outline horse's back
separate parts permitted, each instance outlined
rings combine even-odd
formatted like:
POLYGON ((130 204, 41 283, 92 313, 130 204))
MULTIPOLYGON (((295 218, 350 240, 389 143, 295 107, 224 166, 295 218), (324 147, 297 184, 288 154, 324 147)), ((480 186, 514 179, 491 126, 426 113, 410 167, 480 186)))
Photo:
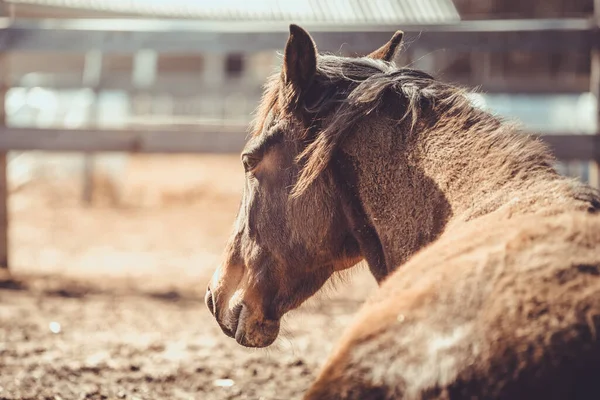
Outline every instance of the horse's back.
POLYGON ((600 216, 582 213, 543 218, 527 217, 495 223, 492 218, 469 224, 442 235, 438 241, 422 251, 390 277, 361 311, 307 395, 306 399, 474 399, 600 399, 600 275, 600 216))

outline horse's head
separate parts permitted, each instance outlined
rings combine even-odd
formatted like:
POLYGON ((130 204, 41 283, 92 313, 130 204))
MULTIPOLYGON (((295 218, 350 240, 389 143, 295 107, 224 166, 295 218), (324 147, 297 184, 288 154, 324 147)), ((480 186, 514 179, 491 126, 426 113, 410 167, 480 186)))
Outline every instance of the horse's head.
POLYGON ((346 215, 348 211, 329 163, 335 144, 330 140, 336 135, 323 135, 328 130, 335 129, 341 117, 339 108, 346 102, 353 85, 353 64, 374 71, 394 58, 403 34, 399 31, 388 43, 368 56, 351 63, 344 57, 319 55, 311 36, 299 26, 291 25, 281 72, 269 80, 254 126, 254 131, 242 154, 242 163, 246 173, 244 192, 233 233, 226 248, 224 263, 215 271, 206 295, 206 303, 225 333, 244 346, 263 347, 270 345, 277 337, 281 318, 286 312, 295 308, 321 288, 333 273, 356 264, 362 257, 360 247, 352 232, 351 224, 346 215))

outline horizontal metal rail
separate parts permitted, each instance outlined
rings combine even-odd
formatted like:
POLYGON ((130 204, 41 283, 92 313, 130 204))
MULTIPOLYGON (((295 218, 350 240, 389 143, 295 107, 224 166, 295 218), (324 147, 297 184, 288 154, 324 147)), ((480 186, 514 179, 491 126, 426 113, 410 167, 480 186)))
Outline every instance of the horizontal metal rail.
POLYGON ((35 150, 53 152, 109 152, 152 153, 233 153, 238 152, 243 148, 247 134, 242 127, 220 127, 216 126, 185 130, 154 129, 150 130, 115 130, 81 129, 74 130, 64 129, 10 128, 0 128, 0 152, 17 150, 22 151, 35 150))
MULTIPOLYGON (((160 95, 166 95, 176 97, 190 97, 223 98, 243 92, 245 97, 256 103, 263 92, 263 88, 257 83, 253 85, 243 82, 229 80, 216 85, 202 81, 198 73, 182 72, 178 74, 166 73, 158 76, 157 80, 150 86, 142 89, 132 81, 130 73, 112 72, 102 77, 100 91, 111 90, 119 90, 131 93, 141 91, 145 94, 160 95)), ((485 93, 546 94, 578 94, 590 91, 590 81, 589 76, 574 76, 569 79, 518 77, 489 77, 482 81, 470 76, 446 76, 442 74, 439 79, 470 88, 476 88, 485 93)), ((84 88, 79 71, 73 70, 59 74, 30 73, 9 82, 11 87, 25 87, 40 86, 46 88, 60 90, 73 90, 84 88)))
MULTIPOLYGON (((267 50, 282 49, 288 34, 288 24, 276 23, 222 23, 206 21, 173 20, 113 19, 75 19, 13 20, 0 18, 0 51, 14 50, 23 51, 80 52, 96 49, 110 53, 129 53, 144 49, 150 49, 165 53, 204 53, 208 52, 227 53, 235 52, 250 53, 267 50)), ((332 25, 306 24, 321 51, 338 51, 341 47, 351 52, 362 53, 372 51, 373 43, 385 43, 396 30, 401 29, 406 33, 406 43, 411 46, 430 50, 443 49, 453 49, 465 51, 499 51, 516 50, 539 51, 588 51, 594 48, 600 48, 600 35, 598 25, 593 19, 547 19, 543 20, 491 20, 465 21, 449 24, 409 25, 398 26, 332 25)))
MULTIPOLYGON (((244 126, 203 126, 194 129, 178 130, 159 129, 145 130, 115 130, 81 129, 74 130, 54 128, 50 129, 22 128, 0 128, 0 152, 13 151, 28 151, 33 150, 53 152, 114 152, 145 153, 240 153, 248 136, 244 126)), ((547 134, 540 136, 550 147, 557 158, 561 160, 577 160, 586 161, 600 158, 600 135, 547 134)))

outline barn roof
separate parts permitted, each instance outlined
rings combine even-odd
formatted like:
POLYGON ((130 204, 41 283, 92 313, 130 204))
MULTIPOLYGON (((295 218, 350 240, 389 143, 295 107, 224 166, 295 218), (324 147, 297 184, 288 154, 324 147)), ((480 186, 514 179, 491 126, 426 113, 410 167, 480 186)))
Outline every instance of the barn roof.
POLYGON ((172 18, 183 18, 218 21, 257 21, 306 23, 367 25, 380 24, 393 24, 397 23, 410 24, 445 23, 458 21, 460 18, 452 0, 310 0, 303 1, 273 0, 250 1, 244 0, 109 0, 5 0, 6 3, 21 5, 53 7, 95 12, 105 12, 149 17, 172 18))

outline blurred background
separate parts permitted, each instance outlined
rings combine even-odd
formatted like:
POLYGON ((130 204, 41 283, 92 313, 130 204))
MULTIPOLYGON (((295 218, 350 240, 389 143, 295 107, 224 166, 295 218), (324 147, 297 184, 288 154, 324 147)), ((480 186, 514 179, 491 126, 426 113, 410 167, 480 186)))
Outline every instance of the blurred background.
POLYGON ((429 72, 440 79, 479 89, 473 97, 483 107, 520 123, 549 142, 558 157, 560 172, 598 186, 600 95, 600 0, 219 0, 0 0, 0 267, 10 266, 11 278, 1 279, 3 290, 20 289, 8 295, 0 290, 0 325, 5 327, 0 336, 0 354, 11 354, 18 361, 0 363, 0 393, 18 398, 43 393, 102 395, 97 382, 115 381, 123 370, 133 381, 106 386, 107 396, 130 397, 132 388, 147 387, 172 398, 193 398, 199 392, 211 398, 276 398, 274 372, 286 367, 300 391, 374 281, 363 271, 350 281, 354 288, 326 301, 318 300, 289 325, 296 359, 280 361, 277 354, 255 375, 246 367, 247 384, 226 359, 216 368, 208 358, 216 346, 223 346, 224 358, 239 358, 242 351, 221 334, 199 300, 227 239, 239 202, 244 176, 238 159, 252 112, 258 103, 265 78, 279 67, 290 21, 301 25, 312 33, 320 50, 345 55, 364 55, 384 44, 396 29, 405 30, 405 45, 396 62, 429 72), (87 387, 66 385, 62 372, 89 371, 90 365, 101 365, 87 387), (113 300, 118 291, 150 294, 150 300, 113 300), (146 369, 150 353, 164 364, 167 372, 146 369), (157 300, 182 302, 189 297, 190 307, 170 308, 157 300), (98 350, 84 337, 92 337, 112 350, 98 350), (132 349, 140 347, 140 360, 132 364, 132 349), (176 392, 173 385, 189 392, 176 392))
MULTIPOLYGON (((598 145, 593 136, 598 131, 600 72, 594 46, 599 40, 593 0, 376 0, 241 1, 141 0, 0 0, 1 95, 4 99, 0 145, 7 153, 6 168, 9 214, 22 211, 33 219, 32 201, 48 204, 46 219, 68 206, 80 208, 87 219, 96 212, 115 212, 115 220, 135 210, 178 208, 201 204, 214 196, 239 196, 241 172, 236 162, 252 112, 258 103, 264 79, 278 67, 289 21, 301 24, 312 32, 320 50, 347 55, 365 54, 385 42, 396 29, 406 30, 405 46, 396 63, 425 70, 444 80, 480 89, 475 98, 483 106, 507 118, 518 120, 531 132, 545 135, 555 149, 560 171, 598 186, 599 179, 593 158, 598 145)), ((121 243, 114 232, 102 246, 96 239, 78 254, 71 241, 83 234, 75 228, 77 217, 64 227, 35 222, 36 231, 48 234, 41 243, 26 244, 32 239, 20 229, 22 217, 10 215, 8 261, 16 267, 78 270, 81 265, 108 258, 114 267, 131 263, 133 247, 121 243)), ((199 253, 209 244, 193 239, 186 254, 178 248, 176 258, 199 253)), ((137 227, 130 228, 140 244, 149 233, 137 227)), ((224 209, 225 220, 234 216, 234 206, 224 209)), ((161 234, 151 251, 161 252, 161 234)), ((214 266, 214 257, 199 263, 214 266)), ((227 230, 230 225, 225 223, 214 228, 227 230)), ((149 254, 145 247, 139 257, 149 254)))

